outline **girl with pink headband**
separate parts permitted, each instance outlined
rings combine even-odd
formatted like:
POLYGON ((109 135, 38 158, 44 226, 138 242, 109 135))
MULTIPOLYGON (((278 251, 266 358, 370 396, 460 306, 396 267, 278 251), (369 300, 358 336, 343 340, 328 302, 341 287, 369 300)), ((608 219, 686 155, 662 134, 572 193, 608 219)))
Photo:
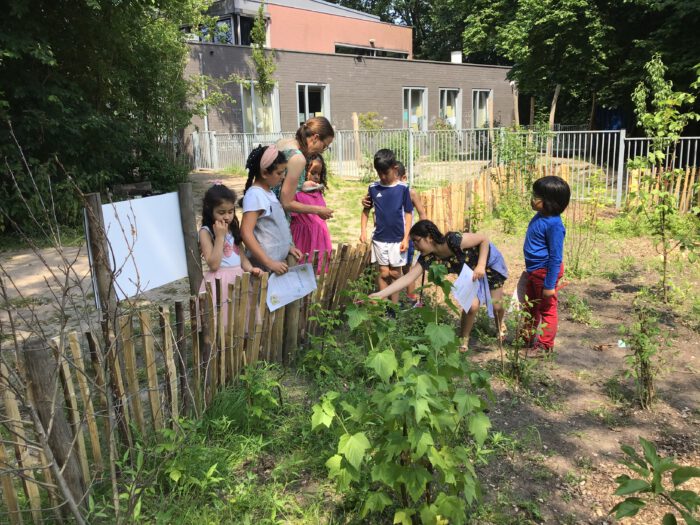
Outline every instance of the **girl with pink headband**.
POLYGON ((283 207, 271 189, 281 184, 286 174, 287 164, 286 157, 273 146, 259 146, 250 153, 246 165, 248 175, 243 198, 243 216, 240 229, 242 238, 247 250, 247 255, 253 265, 280 275, 288 271, 287 261, 289 256, 298 260, 303 254, 294 246, 288 222, 283 207))

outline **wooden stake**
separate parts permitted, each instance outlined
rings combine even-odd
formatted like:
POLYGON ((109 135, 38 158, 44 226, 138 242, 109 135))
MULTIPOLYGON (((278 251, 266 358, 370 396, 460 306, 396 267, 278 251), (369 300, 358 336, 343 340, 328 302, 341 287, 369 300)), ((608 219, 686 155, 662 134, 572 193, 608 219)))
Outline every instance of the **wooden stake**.
MULTIPOLYGON (((162 404, 160 396, 158 379, 157 374, 157 365, 154 350, 154 337, 151 324, 151 317, 144 309, 138 312, 142 336, 141 337, 144 351, 144 356, 148 386, 148 394, 154 431, 158 432, 164 427, 163 423, 162 404)), ((198 373, 197 367, 195 367, 195 374, 198 373)))
POLYGON ((160 311, 163 329, 163 348, 166 378, 166 390, 169 394, 170 408, 173 429, 178 426, 179 412, 177 378, 172 346, 173 338, 172 328, 170 322, 169 309, 163 306, 160 311))
POLYGON ((137 429, 142 436, 145 432, 145 426, 140 398, 140 388, 137 376, 137 365, 133 340, 132 321, 130 314, 119 317, 119 334, 124 356, 127 381, 127 386, 131 407, 131 411, 134 417, 137 429))

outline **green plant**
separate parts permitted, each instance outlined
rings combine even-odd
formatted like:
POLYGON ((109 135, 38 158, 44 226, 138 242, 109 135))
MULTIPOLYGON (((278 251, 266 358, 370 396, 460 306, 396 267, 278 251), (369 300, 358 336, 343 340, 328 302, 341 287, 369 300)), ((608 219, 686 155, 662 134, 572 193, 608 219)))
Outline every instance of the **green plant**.
POLYGON ((257 81, 256 88, 260 94, 260 98, 264 101, 268 99, 268 95, 273 91, 276 83, 274 78, 274 74, 277 66, 274 51, 268 51, 266 48, 266 42, 267 38, 266 33, 265 4, 263 0, 260 4, 251 33, 252 47, 251 58, 255 68, 257 81))
MULTIPOLYGON (((472 368, 459 354, 453 328, 430 321, 421 336, 406 336, 396 329, 395 321, 385 320, 383 303, 360 308, 348 307, 349 327, 363 334, 370 350, 365 365, 375 381, 372 394, 365 402, 350 404, 338 392, 328 392, 313 409, 312 428, 330 427, 335 423, 340 429, 337 451, 326 463, 331 478, 335 479, 341 492, 353 488, 363 496, 362 517, 394 508, 393 523, 411 524, 420 517, 421 523, 438 523, 446 518, 452 523, 465 523, 466 506, 473 503, 480 493, 473 465, 475 459, 466 446, 451 444, 457 432, 465 425, 476 444, 483 445, 491 423, 483 412, 484 402, 476 392, 488 388, 488 376, 472 368), (458 387, 455 379, 465 377, 467 388, 458 387)), ((433 318, 435 312, 423 308, 426 319, 433 318)))
POLYGON ((626 347, 630 348, 632 353, 624 357, 629 368, 629 375, 633 376, 635 380, 638 400, 642 408, 649 409, 655 397, 655 378, 658 370, 652 361, 659 351, 660 331, 658 320, 648 306, 639 297, 633 302, 637 321, 630 326, 621 328, 626 347))
MULTIPOLYGON (((642 448, 643 456, 638 453, 634 448, 628 445, 622 445, 621 448, 626 457, 619 461, 640 477, 632 478, 627 475, 622 475, 616 478, 618 485, 614 495, 627 497, 610 510, 610 514, 614 513, 617 519, 634 516, 649 502, 639 496, 650 495, 660 498, 669 505, 681 516, 687 525, 700 525, 700 518, 696 512, 700 504, 700 497, 694 490, 685 490, 677 488, 690 479, 700 477, 700 468, 689 466, 681 466, 675 463, 672 459, 659 457, 655 445, 641 437, 639 439, 642 448), (673 488, 667 487, 664 481, 669 472, 673 488)), ((675 525, 677 521, 676 515, 672 512, 667 512, 662 519, 662 525, 675 525)))
POLYGON ((469 206, 465 213, 467 226, 467 231, 471 232, 475 232, 479 230, 483 223, 486 215, 486 208, 483 202, 475 192, 472 198, 471 206, 469 206))
MULTIPOLYGON (((645 66, 647 78, 638 84, 632 96, 638 123, 652 139, 646 157, 638 157, 629 163, 630 168, 642 170, 644 174, 637 197, 640 203, 637 208, 637 212, 644 215, 650 226, 651 234, 657 238, 657 251, 661 252, 663 262, 661 283, 663 302, 668 303, 667 285, 669 256, 675 249, 694 251, 699 241, 700 223, 692 219, 695 227, 685 228, 679 214, 673 186, 676 179, 684 174, 682 169, 672 169, 676 159, 676 148, 682 131, 691 120, 700 120, 700 114, 690 111, 682 112, 680 107, 687 105, 692 107, 696 98, 693 94, 674 91, 672 82, 665 80, 666 67, 657 53, 645 66), (647 107, 648 99, 652 108, 647 107)), ((700 208, 696 207, 691 210, 693 216, 699 215, 700 208)), ((692 87, 697 89, 700 85, 700 75, 692 87)))
POLYGON ((384 128, 384 121, 381 117, 377 112, 370 111, 365 113, 358 113, 358 119, 359 129, 366 131, 376 131, 380 130, 384 128))
POLYGON ((573 293, 569 293, 565 294, 562 294, 563 303, 572 321, 590 326, 595 328, 600 326, 599 322, 593 318, 591 309, 586 299, 573 293))
POLYGON ((532 210, 529 203, 529 197, 521 192, 513 190, 502 194, 493 212, 494 217, 501 219, 503 232, 507 234, 514 234, 532 218, 532 210))

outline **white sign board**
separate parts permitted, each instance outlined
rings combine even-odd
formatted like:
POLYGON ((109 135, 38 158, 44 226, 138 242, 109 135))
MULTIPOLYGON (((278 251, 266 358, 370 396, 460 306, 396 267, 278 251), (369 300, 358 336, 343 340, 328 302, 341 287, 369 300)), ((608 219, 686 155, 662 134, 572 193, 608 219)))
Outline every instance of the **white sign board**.
POLYGON ((178 194, 175 192, 162 195, 102 205, 106 235, 110 252, 110 263, 115 273, 115 288, 117 300, 122 300, 182 278, 187 277, 186 253, 180 215, 178 194))

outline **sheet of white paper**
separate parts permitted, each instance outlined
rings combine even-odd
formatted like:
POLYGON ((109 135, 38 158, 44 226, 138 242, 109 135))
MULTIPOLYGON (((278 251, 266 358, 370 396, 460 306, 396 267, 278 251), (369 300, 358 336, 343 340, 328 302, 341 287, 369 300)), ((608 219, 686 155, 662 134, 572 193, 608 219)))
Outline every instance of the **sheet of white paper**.
POLYGON ((527 272, 523 271, 517 283, 516 282, 516 287, 513 293, 510 304, 508 310, 508 314, 518 310, 522 309, 522 305, 525 301, 526 292, 527 276, 527 272))
POLYGON ((305 296, 313 291, 317 288, 315 273, 311 264, 307 263, 299 266, 290 267, 288 272, 282 275, 271 274, 268 281, 267 298, 267 305, 270 311, 272 312, 292 302, 305 296))
POLYGON ((115 265, 115 288, 117 299, 121 300, 188 276, 186 257, 177 192, 162 195, 107 204, 102 206, 106 234, 110 250, 110 263, 115 265))
POLYGON ((473 281, 473 272, 465 263, 458 277, 453 284, 452 293, 455 298, 462 308, 466 311, 470 309, 474 298, 476 297, 478 289, 478 282, 473 281))

